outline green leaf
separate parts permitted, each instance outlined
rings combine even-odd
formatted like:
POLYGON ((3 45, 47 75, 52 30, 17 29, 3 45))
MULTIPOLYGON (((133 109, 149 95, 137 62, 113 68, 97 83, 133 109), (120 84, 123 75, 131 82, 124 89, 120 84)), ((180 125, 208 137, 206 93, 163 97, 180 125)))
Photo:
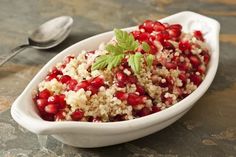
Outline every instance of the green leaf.
POLYGON ((96 60, 96 61, 92 66, 92 70, 102 69, 106 67, 108 64, 108 62, 107 62, 109 58, 109 55, 102 55, 104 56, 99 56, 96 60))
POLYGON ((148 64, 149 67, 152 66, 154 58, 154 55, 150 54, 146 57, 147 66, 148 64))
POLYGON ((135 53, 134 55, 130 55, 128 60, 128 64, 130 65, 132 70, 136 73, 139 73, 141 69, 141 60, 142 54, 140 53, 135 53))
POLYGON ((121 60, 124 58, 124 54, 118 54, 120 55, 110 56, 110 57, 108 61, 108 64, 107 69, 111 70, 114 66, 115 67, 120 64, 121 60))
POLYGON ((123 49, 119 46, 110 44, 108 45, 107 45, 105 49, 109 52, 110 52, 114 54, 122 54, 123 53, 123 49))
POLYGON ((144 42, 142 42, 142 47, 145 52, 148 53, 150 52, 150 47, 148 43, 144 42))

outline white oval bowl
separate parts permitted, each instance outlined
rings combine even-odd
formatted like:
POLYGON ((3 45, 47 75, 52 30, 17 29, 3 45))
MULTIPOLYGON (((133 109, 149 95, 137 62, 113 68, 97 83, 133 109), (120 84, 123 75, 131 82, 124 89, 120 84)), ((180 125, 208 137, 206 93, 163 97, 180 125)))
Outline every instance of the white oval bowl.
MULTIPOLYGON (((90 50, 97 49, 100 43, 109 41, 113 36, 113 32, 111 31, 94 36, 74 44, 57 55, 46 64, 31 81, 19 97, 14 102, 11 109, 11 114, 14 120, 22 126, 32 132, 37 134, 50 135, 63 143, 74 146, 87 148, 107 146, 125 142, 140 138, 158 131, 170 125, 184 115, 205 92, 206 92, 213 80, 217 70, 219 58, 219 36, 220 24, 215 20, 199 14, 188 11, 184 11, 165 18, 160 20, 161 22, 176 23, 182 24, 184 32, 189 32, 195 29, 199 29, 203 31, 206 41, 210 47, 211 58, 205 79, 195 91, 187 97, 174 105, 160 112, 132 120, 117 122, 102 123, 80 122, 71 121, 59 122, 51 122, 42 120, 38 114, 32 99, 32 91, 36 89, 38 84, 44 79, 49 69, 62 60, 66 56, 70 54, 77 54, 83 50, 90 50)), ((130 27, 123 30, 129 31, 133 30, 137 27, 130 27)))

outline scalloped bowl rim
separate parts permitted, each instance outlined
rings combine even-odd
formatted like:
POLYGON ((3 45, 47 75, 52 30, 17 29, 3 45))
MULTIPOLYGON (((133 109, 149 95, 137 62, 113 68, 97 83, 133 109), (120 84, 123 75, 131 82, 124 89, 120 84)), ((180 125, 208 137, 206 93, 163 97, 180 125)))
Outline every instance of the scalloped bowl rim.
MULTIPOLYGON (((28 100, 27 95, 32 93, 31 89, 36 87, 35 81, 36 82, 41 79, 45 76, 48 69, 54 65, 71 51, 76 48, 81 46, 92 39, 97 38, 104 36, 110 36, 114 33, 111 31, 96 35, 81 41, 72 45, 61 52, 54 57, 40 70, 28 85, 22 93, 15 101, 12 106, 11 110, 11 114, 14 120, 27 129, 37 134, 47 134, 76 132, 80 132, 98 134, 120 134, 125 132, 129 132, 134 130, 146 128, 151 126, 168 120, 190 109, 197 100, 206 92, 213 80, 217 70, 219 59, 219 36, 220 24, 215 20, 199 14, 192 12, 188 11, 184 11, 170 16, 160 20, 169 22, 185 16, 193 16, 200 17, 214 25, 215 31, 215 43, 214 51, 212 53, 206 77, 197 89, 187 97, 170 107, 157 113, 152 114, 147 116, 131 120, 116 122, 99 123, 83 122, 68 121, 62 122, 51 122, 42 120, 37 114, 35 110, 24 111, 19 104, 21 104, 28 100), (32 115, 26 113, 34 113, 32 115)), ((137 26, 124 29, 128 31, 133 30, 137 26)))

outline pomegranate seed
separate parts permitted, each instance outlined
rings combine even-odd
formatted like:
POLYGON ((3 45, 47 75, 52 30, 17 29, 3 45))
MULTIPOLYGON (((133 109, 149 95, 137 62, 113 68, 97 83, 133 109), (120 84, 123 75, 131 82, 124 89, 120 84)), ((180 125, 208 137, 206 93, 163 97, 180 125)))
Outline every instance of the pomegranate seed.
POLYGON ((50 96, 48 99, 48 103, 51 104, 56 104, 60 102, 60 97, 57 95, 52 95, 54 96, 50 96))
POLYGON ((157 31, 164 31, 165 30, 165 26, 161 23, 157 21, 155 21, 153 27, 154 30, 157 31))
POLYGON ((200 65, 199 67, 198 65, 197 71, 201 74, 205 74, 206 70, 206 67, 204 65, 200 65))
POLYGON ((152 113, 155 113, 161 111, 161 109, 155 105, 153 106, 152 107, 152 113))
POLYGON ((61 109, 67 108, 66 107, 65 95, 64 94, 60 94, 59 97, 59 104, 58 108, 61 109))
POLYGON ((202 80, 201 76, 193 74, 191 75, 190 76, 190 80, 197 86, 199 86, 201 84, 202 80))
POLYGON ((44 113, 42 115, 41 113, 41 118, 48 121, 54 121, 54 114, 44 113))
POLYGON ((71 116, 72 120, 77 121, 81 120, 83 118, 84 114, 85 113, 81 110, 78 109, 72 113, 71 116))
POLYGON ((139 104, 143 104, 146 98, 147 97, 136 95, 138 94, 130 93, 129 92, 127 100, 128 104, 134 106, 139 104))
POLYGON ((150 41, 154 41, 156 38, 156 36, 152 35, 150 35, 149 39, 150 41))
POLYGON ((131 84, 136 84, 137 82, 138 81, 136 76, 132 75, 128 77, 128 82, 131 84))
POLYGON ((162 31, 161 33, 164 40, 169 40, 170 38, 170 36, 168 32, 166 31, 162 31))
POLYGON ((149 37, 149 34, 145 32, 143 33, 141 33, 138 38, 138 40, 142 42, 143 41, 148 41, 149 37))
POLYGON ((74 90, 77 91, 82 88, 85 90, 87 90, 87 87, 91 84, 87 81, 81 81, 83 82, 80 82, 75 86, 74 90))
POLYGON ((74 90, 75 88, 75 86, 79 83, 74 79, 72 79, 66 83, 68 83, 68 86, 69 90, 74 90))
POLYGON ((125 88, 125 83, 123 82, 118 82, 116 83, 117 87, 123 88, 124 86, 125 88))
POLYGON ((98 87, 98 88, 102 86, 103 84, 104 86, 104 82, 103 78, 98 76, 99 77, 96 77, 90 82, 92 86, 98 87))
POLYGON ((55 67, 53 67, 51 71, 52 74, 61 75, 62 75, 62 72, 55 67))
POLYGON ((70 62, 70 61, 76 57, 72 56, 67 56, 64 60, 64 61, 66 64, 70 62))
POLYGON ((143 29, 144 28, 146 32, 151 33, 153 30, 153 26, 154 24, 152 20, 146 20, 143 25, 143 29))
POLYGON ((156 46, 152 44, 150 46, 150 53, 155 55, 156 54, 158 50, 156 46))
POLYGON ((119 83, 120 82, 126 82, 127 80, 127 75, 124 73, 120 71, 116 73, 116 77, 119 83))
POLYGON ((87 88, 87 90, 92 92, 92 94, 97 94, 98 92, 98 88, 91 85, 90 84, 87 88))
POLYGON ((140 85, 136 85, 136 92, 137 92, 141 95, 145 95, 146 92, 145 91, 144 87, 140 85))
POLYGON ((196 56, 194 55, 193 55, 189 57, 191 63, 194 68, 197 68, 201 63, 200 59, 196 56))
POLYGON ((44 90, 38 93, 38 97, 42 99, 46 99, 51 95, 49 90, 48 89, 44 89, 44 90))
POLYGON ((147 107, 143 107, 140 111, 137 112, 137 114, 139 117, 143 117, 148 115, 151 114, 151 110, 147 107))
POLYGON ((183 84, 184 87, 187 82, 187 78, 186 74, 182 73, 180 73, 178 77, 182 82, 183 84))
POLYGON ((206 53, 203 55, 205 64, 208 65, 210 59, 210 55, 207 53, 206 53))
POLYGON ((36 104, 38 108, 40 111, 44 111, 45 106, 49 103, 48 102, 47 99, 37 99, 36 102, 36 104))
POLYGON ((179 62, 178 65, 178 69, 182 71, 188 71, 190 67, 188 66, 187 62, 179 62))
POLYGON ((179 44, 179 49, 183 52, 187 51, 191 51, 191 46, 189 42, 187 41, 181 41, 179 44))
POLYGON ((196 38, 197 39, 203 41, 204 41, 203 35, 201 31, 197 30, 195 32, 194 30, 194 35, 196 38))
POLYGON ((119 91, 115 93, 115 97, 116 97, 121 100, 126 100, 128 98, 128 94, 124 92, 120 91, 119 91))
POLYGON ((51 73, 47 75, 45 79, 46 81, 50 81, 55 78, 56 79, 58 80, 57 75, 58 74, 52 73, 51 73))
POLYGON ((176 63, 172 62, 167 62, 166 61, 165 66, 168 70, 172 69, 176 69, 177 67, 176 63))
POLYGON ((45 112, 52 114, 56 114, 58 110, 57 105, 55 104, 47 104, 49 105, 45 106, 44 110, 45 108, 45 112))
POLYGON ((137 39, 139 36, 141 32, 139 31, 133 31, 132 33, 135 39, 137 39))
POLYGON ((182 26, 179 24, 173 24, 171 25, 167 28, 173 29, 177 29, 182 30, 182 26))
POLYGON ((66 83, 71 80, 71 77, 68 75, 63 75, 60 79, 61 84, 62 83, 66 83))
POLYGON ((160 33, 156 35, 156 40, 157 40, 161 43, 165 42, 164 41, 164 37, 163 34, 160 33))
POLYGON ((66 115, 65 111, 59 111, 56 115, 55 113, 54 120, 57 121, 64 120, 65 118, 65 113, 66 115))
POLYGON ((178 38, 181 34, 181 30, 180 29, 170 28, 172 29, 168 29, 168 32, 171 37, 178 38))
POLYGON ((165 49, 175 51, 175 47, 173 46, 174 45, 167 41, 162 44, 164 48, 165 49))

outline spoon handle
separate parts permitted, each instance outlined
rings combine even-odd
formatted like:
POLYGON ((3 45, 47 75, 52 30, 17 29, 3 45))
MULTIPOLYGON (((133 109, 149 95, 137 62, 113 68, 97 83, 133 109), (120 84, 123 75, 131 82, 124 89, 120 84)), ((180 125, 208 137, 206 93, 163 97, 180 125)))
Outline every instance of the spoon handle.
POLYGON ((5 59, 0 62, 0 66, 4 65, 7 61, 8 61, 20 52, 26 48, 31 47, 31 45, 27 44, 23 45, 21 45, 13 49, 11 54, 5 58, 5 59))

